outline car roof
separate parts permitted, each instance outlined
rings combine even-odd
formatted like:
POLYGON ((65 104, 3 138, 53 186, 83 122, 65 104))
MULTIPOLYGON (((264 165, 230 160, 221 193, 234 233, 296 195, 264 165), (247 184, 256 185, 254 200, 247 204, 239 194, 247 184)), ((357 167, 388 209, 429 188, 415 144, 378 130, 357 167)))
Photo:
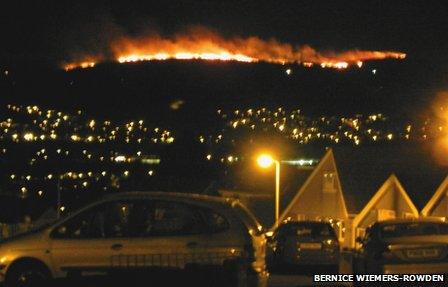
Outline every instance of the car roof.
POLYGON ((288 221, 284 223, 283 223, 279 226, 286 225, 332 225, 327 221, 317 221, 309 220, 306 220, 302 221, 288 221))
POLYGON ((257 220, 249 210, 237 199, 228 198, 206 195, 200 194, 154 191, 131 191, 129 192, 121 192, 108 195, 87 205, 73 213, 69 217, 63 218, 66 219, 77 214, 78 214, 94 205, 110 201, 119 200, 146 199, 174 200, 182 202, 197 203, 203 207, 226 208, 231 208, 238 207, 238 210, 242 209, 254 220, 253 224, 258 228, 260 225, 257 220))
POLYGON ((120 192, 105 196, 102 200, 133 199, 172 199, 192 201, 200 201, 206 203, 211 203, 227 205, 232 205, 239 201, 235 199, 199 194, 187 193, 174 192, 152 191, 130 191, 128 192, 120 192))
POLYGON ((428 218, 417 218, 413 219, 412 218, 408 219, 394 219, 386 220, 374 223, 377 225, 400 224, 411 223, 446 223, 446 222, 440 219, 428 218))
POLYGON ((110 194, 95 200, 68 214, 61 219, 65 220, 98 204, 105 203, 110 201, 121 200, 144 199, 149 199, 172 200, 191 203, 195 204, 196 203, 204 207, 223 208, 233 207, 237 205, 241 205, 237 199, 226 198, 206 195, 199 194, 153 191, 128 191, 124 192, 119 192, 112 194, 110 194))

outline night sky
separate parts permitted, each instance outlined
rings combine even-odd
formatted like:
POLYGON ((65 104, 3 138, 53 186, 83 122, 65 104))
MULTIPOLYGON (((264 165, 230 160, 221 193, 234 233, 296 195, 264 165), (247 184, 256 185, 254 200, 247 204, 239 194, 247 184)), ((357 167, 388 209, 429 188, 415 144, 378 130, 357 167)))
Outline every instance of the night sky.
POLYGON ((104 42, 119 34, 138 35, 150 31, 169 34, 180 31, 191 25, 204 25, 228 36, 245 36, 254 35, 266 39, 274 37, 280 40, 296 44, 309 44, 318 48, 341 50, 356 48, 364 49, 397 50, 406 52, 412 57, 423 59, 435 58, 439 60, 446 60, 446 51, 448 47, 448 38, 444 35, 448 27, 448 5, 443 1, 322 1, 315 0, 273 1, 248 0, 238 1, 231 0, 223 1, 198 0, 168 1, 63 1, 9 1, 8 9, 1 9, 1 33, 2 37, 1 54, 2 59, 14 57, 27 59, 37 57, 52 60, 62 58, 73 49, 100 49, 104 42))
POLYGON ((439 90, 446 89, 448 82, 448 38, 445 33, 448 29, 448 3, 444 1, 340 1, 294 0, 270 1, 250 0, 234 1, 194 0, 172 1, 167 0, 153 1, 67 1, 10 1, 0 12, 0 34, 2 38, 0 49, 0 63, 33 62, 37 61, 56 66, 73 55, 88 53, 105 53, 112 40, 121 36, 137 36, 153 33, 169 36, 182 31, 193 25, 200 25, 210 28, 227 37, 242 36, 257 36, 263 39, 275 38, 280 41, 298 45, 308 44, 322 51, 332 50, 339 51, 358 48, 368 50, 392 50, 408 53, 399 73, 402 80, 399 84, 406 94, 399 101, 406 100, 406 95, 415 98, 425 94, 425 101, 429 94, 433 95, 439 90))

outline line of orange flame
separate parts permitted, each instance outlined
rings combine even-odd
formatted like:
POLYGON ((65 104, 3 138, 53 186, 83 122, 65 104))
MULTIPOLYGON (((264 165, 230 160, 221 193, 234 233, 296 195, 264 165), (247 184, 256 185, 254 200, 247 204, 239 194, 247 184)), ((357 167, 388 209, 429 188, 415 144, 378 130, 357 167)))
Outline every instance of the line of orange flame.
MULTIPOLYGON (((172 37, 162 37, 158 35, 142 38, 122 38, 111 45, 112 52, 119 63, 173 59, 184 60, 205 60, 250 62, 256 62, 260 61, 279 64, 300 63, 307 67, 319 65, 323 68, 331 68, 344 69, 352 65, 362 66, 364 61, 373 60, 380 60, 388 58, 397 59, 404 59, 407 55, 401 52, 385 51, 374 51, 352 50, 340 53, 332 52, 319 52, 307 45, 299 47, 295 47, 289 44, 279 42, 273 39, 266 41, 256 37, 225 39, 216 33, 204 28, 197 27, 184 34, 178 34, 172 37)), ((64 66, 66 70, 91 67, 95 65, 96 61, 82 61, 75 63, 71 63, 64 66)))
POLYGON ((64 68, 67 72, 68 71, 81 68, 83 69, 86 68, 93 68, 97 63, 96 61, 88 60, 90 61, 85 61, 75 62, 64 64, 64 68))

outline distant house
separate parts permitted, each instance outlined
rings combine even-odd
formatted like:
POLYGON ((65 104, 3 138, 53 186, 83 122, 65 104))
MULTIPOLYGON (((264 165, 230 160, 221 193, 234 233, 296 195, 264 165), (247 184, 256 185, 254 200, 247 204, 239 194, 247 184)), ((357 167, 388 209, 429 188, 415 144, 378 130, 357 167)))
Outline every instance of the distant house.
POLYGON ((346 222, 346 239, 344 243, 346 247, 355 247, 355 237, 363 235, 367 227, 377 221, 394 218, 419 217, 418 211, 426 203, 433 192, 448 173, 448 169, 437 165, 429 151, 420 146, 409 144, 385 145, 366 146, 358 148, 340 147, 333 149, 349 218, 346 222))
POLYGON ((440 218, 446 220, 448 217, 448 177, 446 177, 434 194, 422 210, 421 215, 427 217, 433 217, 440 218))
POLYGON ((296 195, 282 214, 280 220, 292 219, 297 220, 327 220, 333 223, 343 247, 355 247, 355 238, 363 234, 368 226, 377 221, 392 218, 419 217, 418 209, 430 196, 447 173, 448 169, 437 166, 425 151, 414 146, 402 145, 386 145, 381 146, 370 146, 358 148, 346 147, 339 147, 328 150, 310 176, 298 190, 296 195))
POLYGON ((278 221, 290 220, 324 220, 331 221, 337 228, 340 240, 344 240, 343 227, 343 223, 347 220, 348 215, 335 161, 332 150, 330 148, 306 180, 303 185, 299 188, 297 193, 281 215, 278 221))
POLYGON ((348 246, 355 247, 355 238, 358 236, 363 236, 367 227, 378 221, 397 218, 416 218, 419 216, 419 212, 395 175, 391 175, 383 184, 361 211, 352 220, 350 237, 351 241, 348 246))
MULTIPOLYGON (((287 181, 282 181, 281 194, 281 205, 279 223, 288 220, 322 220, 331 222, 336 230, 342 246, 350 248, 355 247, 355 237, 363 235, 367 227, 377 221, 395 218, 419 217, 419 210, 426 204, 422 212, 422 216, 448 217, 448 167, 438 166, 428 151, 419 146, 409 144, 395 145, 390 144, 359 147, 338 147, 327 150, 317 165, 312 168, 290 170, 287 181), (436 189, 434 196, 429 200, 436 189)), ((266 227, 274 226, 274 186, 270 182, 266 192, 232 191, 220 191, 222 195, 237 197, 250 208, 266 227)), ((287 166, 282 166, 282 170, 288 170, 287 166)))

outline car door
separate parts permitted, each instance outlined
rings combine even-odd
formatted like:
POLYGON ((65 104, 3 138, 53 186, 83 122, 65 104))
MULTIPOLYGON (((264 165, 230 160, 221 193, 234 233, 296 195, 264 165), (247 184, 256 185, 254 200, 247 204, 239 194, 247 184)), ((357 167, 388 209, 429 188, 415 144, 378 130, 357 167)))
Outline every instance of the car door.
POLYGON ((50 251, 55 269, 59 271, 108 271, 112 266, 111 258, 120 253, 124 245, 123 241, 128 237, 129 223, 129 215, 132 207, 132 203, 119 201, 114 201, 96 205, 65 221, 54 229, 51 234, 51 247, 50 251))
POLYGON ((116 264, 130 268, 152 267, 173 268, 178 268, 182 269, 192 264, 210 264, 215 260, 209 250, 210 235, 207 226, 198 210, 187 204, 180 202, 165 200, 142 200, 133 210, 131 233, 131 238, 124 242, 123 256, 119 258, 117 257, 113 260, 116 264))
POLYGON ((204 245, 207 251, 213 258, 210 264, 217 265, 222 265, 224 261, 234 259, 238 257, 242 257, 244 252, 248 251, 250 252, 254 251, 251 237, 242 220, 238 218, 236 214, 233 216, 229 213, 209 208, 202 208, 197 210, 197 211, 201 213, 202 217, 206 223, 206 233, 201 237, 205 241, 204 245))

